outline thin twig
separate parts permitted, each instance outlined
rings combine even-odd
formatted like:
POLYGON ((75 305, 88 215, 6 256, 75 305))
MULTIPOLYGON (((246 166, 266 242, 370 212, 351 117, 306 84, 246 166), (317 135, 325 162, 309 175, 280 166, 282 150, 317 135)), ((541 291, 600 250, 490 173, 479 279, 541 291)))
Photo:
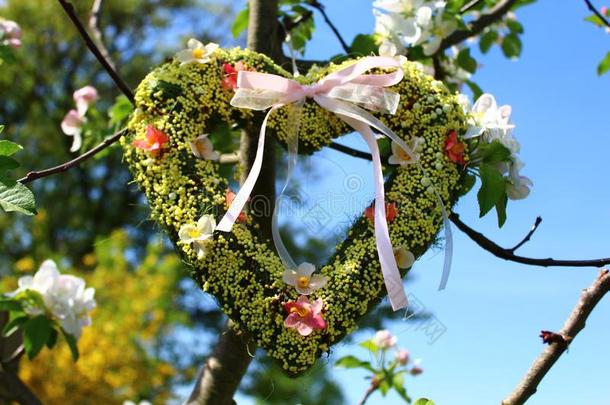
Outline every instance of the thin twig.
POLYGON ((520 405, 525 403, 537 390, 538 385, 541 381, 567 348, 569 343, 571 343, 575 337, 585 326, 586 320, 600 300, 610 291, 610 272, 604 269, 600 273, 593 284, 588 288, 583 291, 578 302, 569 316, 560 332, 556 334, 565 338, 561 341, 556 341, 551 343, 534 362, 528 371, 512 393, 502 402, 502 405, 520 405))
POLYGON ((373 156, 369 153, 360 151, 347 146, 332 142, 329 146, 329 148, 333 149, 345 154, 362 159, 371 161, 373 156))
POLYGON ((471 0, 470 2, 466 4, 459 10, 460 14, 463 14, 467 12, 478 5, 478 4, 482 2, 482 0, 471 0))
POLYGON ((482 13, 480 17, 467 25, 467 29, 459 30, 454 32, 443 40, 438 52, 441 52, 449 48, 454 45, 456 45, 471 37, 476 35, 481 32, 487 27, 502 19, 502 17, 510 11, 510 10, 518 0, 502 0, 486 12, 482 13))
POLYGON ((0 367, 0 386, 2 386, 10 397, 6 399, 13 400, 22 405, 42 405, 42 403, 38 397, 29 389, 17 375, 1 366, 0 367))
POLYGON ((340 43, 343 49, 346 54, 351 54, 351 49, 350 47, 343 38, 337 28, 327 15, 325 11, 325 7, 321 3, 316 0, 310 0, 306 3, 320 12, 325 22, 330 28, 340 43))
POLYGON ((510 261, 529 265, 547 267, 602 267, 610 264, 610 258, 595 259, 589 260, 558 260, 551 258, 532 258, 515 255, 510 249, 503 248, 479 232, 471 228, 460 220, 458 214, 452 213, 450 216, 451 221, 463 232, 481 247, 497 257, 510 261))
POLYGON ((58 0, 60 4, 80 34, 87 46, 107 72, 121 91, 130 101, 133 105, 135 102, 134 96, 132 91, 122 78, 106 59, 85 28, 79 19, 73 6, 68 0, 58 0))
POLYGON ((104 43, 103 38, 102 30, 100 27, 101 11, 103 0, 94 0, 89 20, 89 28, 91 31, 96 42, 96 44, 105 60, 109 62, 108 63, 116 72, 116 65, 112 59, 104 43))
POLYGON ((590 0, 584 0, 588 7, 609 29, 610 27, 610 21, 599 11, 594 7, 590 0))
POLYGON ((542 217, 538 216, 526 236, 516 245, 512 248, 507 250, 509 250, 512 254, 513 253, 522 246, 530 240, 532 236, 538 228, 541 222, 542 222, 542 217))
POLYGON ((94 148, 79 156, 69 161, 57 166, 43 170, 30 172, 24 177, 17 181, 20 183, 26 184, 38 179, 46 177, 66 171, 90 158, 104 149, 117 142, 127 129, 123 129, 106 138, 104 141, 94 148))
POLYGON ((378 389, 379 385, 379 381, 377 381, 374 377, 369 386, 363 397, 359 402, 358 405, 364 405, 371 395, 378 389))

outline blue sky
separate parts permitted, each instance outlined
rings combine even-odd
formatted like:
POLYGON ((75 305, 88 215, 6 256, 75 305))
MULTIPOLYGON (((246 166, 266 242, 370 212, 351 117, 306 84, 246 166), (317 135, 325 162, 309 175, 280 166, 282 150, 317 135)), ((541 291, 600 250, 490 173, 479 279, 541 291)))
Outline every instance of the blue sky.
MULTIPOLYGON (((607 163, 610 149, 610 134, 608 130, 610 75, 599 78, 595 73, 596 65, 609 49, 609 35, 582 20, 588 13, 583 1, 540 1, 535 5, 520 9, 518 17, 525 27, 523 54, 518 61, 508 61, 497 48, 478 60, 483 66, 473 79, 485 90, 495 95, 499 103, 512 105, 516 134, 522 145, 521 158, 527 163, 523 173, 532 179, 535 185, 529 199, 509 204, 507 225, 498 230, 493 214, 479 220, 475 192, 462 199, 456 209, 464 221, 501 244, 511 246, 521 239, 539 214, 544 221, 531 241, 519 251, 522 255, 571 259, 610 257, 607 231, 610 227, 610 169, 607 163)), ((511 391, 543 348, 538 335, 541 329, 558 330, 577 301, 581 290, 589 285, 597 275, 598 269, 557 268, 543 269, 503 261, 482 250, 454 227, 455 241, 454 263, 447 290, 437 291, 442 265, 442 252, 429 252, 415 264, 407 290, 446 327, 446 331, 433 345, 422 330, 404 322, 395 322, 390 328, 399 338, 399 345, 408 348, 412 356, 423 360, 424 374, 408 381, 408 392, 414 398, 426 395, 441 405, 480 405, 497 404, 511 391)), ((610 302, 609 297, 601 302, 570 349, 550 372, 528 404, 549 405, 577 403, 610 404, 610 389, 605 372, 610 361, 610 351, 603 349, 610 338, 610 302)), ((319 190, 333 190, 350 174, 366 180, 363 193, 353 196, 359 202, 372 197, 371 168, 369 164, 328 151, 311 158, 338 169, 315 183, 319 190)), ((348 40, 360 32, 369 33, 374 29, 370 1, 351 0, 346 8, 346 2, 326 1, 328 13, 348 40)), ((307 58, 326 58, 342 51, 331 32, 318 20, 314 40, 308 47, 307 58)), ((344 386, 350 403, 356 403, 368 386, 363 373, 331 368, 330 373, 344 386)), ((366 352, 353 346, 339 345, 331 361, 347 353, 366 356, 366 352)), ((397 397, 374 394, 368 404, 400 404, 397 397)), ((357 137, 351 136, 341 142, 365 149, 357 137)), ((355 204, 352 216, 362 209, 355 204)))

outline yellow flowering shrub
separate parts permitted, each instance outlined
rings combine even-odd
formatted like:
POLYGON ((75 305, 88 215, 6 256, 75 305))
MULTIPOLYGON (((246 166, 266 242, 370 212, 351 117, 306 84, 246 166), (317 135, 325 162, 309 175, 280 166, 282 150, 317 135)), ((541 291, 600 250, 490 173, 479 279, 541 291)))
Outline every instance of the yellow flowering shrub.
MULTIPOLYGON (((263 240, 248 214, 244 223, 235 224, 231 233, 215 233, 204 257, 199 257, 191 245, 180 241, 178 232, 182 225, 195 223, 204 214, 213 214, 217 220, 225 213, 225 193, 229 182, 220 176, 218 162, 198 159, 190 150, 189 143, 202 134, 213 133, 218 124, 236 124, 243 128, 261 126, 261 115, 248 110, 234 108, 229 104, 234 92, 222 85, 225 64, 242 62, 248 69, 292 77, 264 55, 241 49, 226 50, 218 49, 208 63, 181 64, 177 61, 165 64, 151 72, 139 86, 136 95, 137 109, 130 123, 130 134, 122 139, 126 160, 152 208, 152 216, 167 232, 185 261, 193 267, 193 276, 204 289, 215 296, 226 313, 291 374, 300 373, 312 365, 319 356, 356 327, 357 321, 386 295, 377 254, 372 222, 364 218, 355 220, 348 237, 321 272, 328 280, 327 286, 311 294, 310 300, 323 298, 326 326, 305 337, 284 326, 284 302, 297 299, 297 293, 281 280, 284 268, 279 258, 269 247, 269 241, 263 240), (153 153, 133 145, 134 140, 141 141, 150 125, 170 137, 160 151, 153 153)), ((456 98, 439 82, 420 71, 415 64, 405 63, 405 78, 392 89, 401 94, 401 103, 395 115, 378 114, 378 118, 409 144, 417 137, 423 138, 420 165, 388 167, 389 177, 385 187, 388 201, 399 207, 397 218, 388 225, 394 246, 404 245, 418 257, 434 242, 442 221, 441 207, 431 185, 448 209, 456 202, 464 170, 448 158, 445 152, 447 138, 452 131, 460 136, 465 132, 466 118, 456 98)), ((299 150, 303 153, 311 153, 328 145, 334 139, 350 131, 342 120, 308 99, 302 111, 299 133, 299 150)), ((274 128, 278 141, 285 142, 290 125, 287 112, 282 109, 270 117, 269 127, 274 128)), ((301 83, 312 83, 352 62, 348 61, 341 65, 333 65, 298 78, 301 83)))

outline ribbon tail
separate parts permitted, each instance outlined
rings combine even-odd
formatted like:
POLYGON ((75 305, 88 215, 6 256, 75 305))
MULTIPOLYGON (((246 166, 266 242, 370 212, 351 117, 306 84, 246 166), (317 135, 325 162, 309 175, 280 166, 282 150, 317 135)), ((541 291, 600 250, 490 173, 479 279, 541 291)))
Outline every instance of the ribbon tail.
POLYGON ((272 112, 281 107, 281 105, 276 105, 269 110, 262 124, 258 141, 256 155, 250 171, 245 181, 242 185, 239 191, 235 197, 231 205, 215 229, 224 232, 230 232, 233 226, 243 209, 251 194, 261 171, 263 159, 266 130, 267 122, 272 112))
POLYGON ((357 120, 339 114, 342 119, 360 133, 369 146, 373 159, 373 165, 375 188, 375 207, 374 224, 377 249, 384 280, 390 302, 393 310, 396 311, 406 307, 409 304, 403 287, 402 280, 394 255, 392 244, 389 236, 389 232, 386 217, 383 174, 379 150, 375 136, 373 132, 369 126, 357 120))
POLYGON ((289 120, 288 124, 291 129, 287 135, 287 146, 288 152, 287 173, 285 183, 276 201, 272 218, 271 231, 274 244, 277 252, 282 262, 286 268, 292 269, 296 269, 297 266, 284 244, 280 233, 278 221, 278 210, 284 195, 292 178, 298 155, 298 136, 301 110, 304 100, 290 106, 293 110, 289 112, 289 120))
POLYGON ((441 280, 439 286, 439 291, 445 289, 449 278, 452 263, 453 253, 453 242, 451 225, 448 216, 447 212, 443 203, 437 192, 436 194, 442 211, 443 222, 444 226, 445 242, 444 262, 441 280))

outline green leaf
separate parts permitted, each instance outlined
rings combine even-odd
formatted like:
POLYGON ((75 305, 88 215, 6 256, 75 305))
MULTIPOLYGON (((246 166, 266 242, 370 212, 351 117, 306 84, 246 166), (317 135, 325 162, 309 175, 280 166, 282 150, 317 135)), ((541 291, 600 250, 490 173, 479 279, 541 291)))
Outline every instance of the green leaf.
POLYGON ((366 56, 377 53, 379 47, 376 42, 372 35, 358 34, 354 39, 350 47, 352 53, 359 55, 366 56))
POLYGON ((507 195, 505 194, 504 196, 499 199, 495 206, 498 219, 498 225, 500 228, 503 226, 507 219, 506 210, 508 199, 507 195))
POLYGON ((480 173, 482 184, 477 196, 480 209, 480 217, 482 217, 489 212, 506 193, 506 188, 505 181, 500 171, 494 167, 483 163, 480 167, 480 173))
POLYGON ((237 15, 231 27, 231 31, 234 37, 234 38, 238 38, 241 33, 247 29, 249 20, 249 7, 246 7, 240 11, 237 15))
POLYGON ((347 369, 354 368, 364 368, 370 371, 375 371, 369 362, 361 360, 352 355, 348 355, 343 357, 336 361, 335 365, 336 367, 349 368, 347 369))
POLYGON ((519 57, 521 53, 522 48, 522 44, 520 38, 515 34, 512 33, 507 35, 503 38, 502 45, 502 49, 505 56, 512 59, 519 57))
POLYGON ((605 25, 605 24, 601 18, 594 14, 594 15, 589 16, 584 19, 585 21, 590 22, 594 24, 599 27, 604 27, 605 25))
POLYGON ((0 155, 0 175, 4 172, 8 170, 12 170, 17 168, 20 166, 18 162, 11 158, 7 156, 4 156, 0 155))
POLYGON ((20 302, 14 299, 10 298, 3 298, 1 299, 0 300, 0 311, 20 311, 22 310, 22 306, 20 302))
POLYGON ((498 38, 498 32, 494 30, 490 30, 481 36, 481 38, 479 42, 479 47, 482 53, 487 53, 491 47, 496 41, 498 38))
POLYGON ((492 164, 496 164, 502 162, 506 162, 510 160, 511 155, 511 151, 507 148, 499 141, 497 139, 486 145, 480 145, 482 159, 484 163, 492 164))
POLYGON ((511 33, 518 34, 522 34, 524 31, 522 24, 518 21, 513 19, 507 19, 505 22, 507 26, 511 33))
POLYGON ((0 134, 4 131, 5 125, 0 125, 0 134))
POLYGON ((36 215, 36 210, 35 199, 33 194, 27 187, 22 184, 8 179, 0 178, 0 206, 7 212, 18 212, 27 215, 36 215))
POLYGON ((24 323, 28 321, 29 317, 23 312, 19 310, 19 311, 10 311, 9 321, 4 327, 2 332, 2 336, 6 337, 11 335, 21 327, 24 323))
POLYGON ((44 315, 39 315, 27 321, 23 327, 23 331, 24 349, 29 359, 34 358, 46 344, 50 337, 52 328, 51 321, 44 315))
POLYGON ((50 349, 52 349, 56 344, 58 340, 58 332, 57 330, 53 328, 51 331, 49 338, 46 343, 46 346, 50 349))
POLYGON ((378 388, 382 395, 383 396, 385 397, 389 391, 391 387, 387 380, 383 379, 382 379, 379 384, 378 388))
POLYGON ((366 340, 358 345, 366 349, 375 354, 377 354, 379 350, 379 347, 371 340, 366 340))
POLYGON ((459 196, 462 196, 468 193, 474 186, 476 182, 476 176, 472 174, 468 173, 462 177, 462 178, 459 191, 459 196))
POLYGON ((470 89, 473 93, 473 99, 475 100, 479 98, 483 93, 483 91, 476 83, 469 80, 468 80, 465 82, 470 89))
POLYGON ((457 64, 463 69, 471 73, 475 73, 477 67, 477 63, 475 59, 470 55, 470 48, 465 48, 460 51, 457 56, 457 64))
POLYGON ((0 63, 5 62, 11 64, 16 62, 16 58, 11 48, 7 46, 4 46, 0 45, 0 63))
POLYGON ((406 390, 404 386, 404 374, 405 373, 402 372, 395 374, 392 377, 392 386, 397 393, 408 403, 411 403, 411 399, 407 394, 406 390))
POLYGON ((133 106, 127 97, 123 96, 117 97, 114 105, 110 109, 108 113, 110 121, 110 125, 114 126, 121 125, 129 116, 133 110, 133 106))
POLYGON ((64 337, 70 349, 74 363, 78 360, 79 356, 79 352, 78 350, 76 338, 73 335, 69 334, 62 328, 61 330, 64 337))
POLYGON ((434 401, 424 398, 419 398, 421 399, 417 399, 413 405, 435 405, 434 401))
MULTIPOLYGON (((5 140, 0 140, 0 156, 10 156, 19 151, 23 149, 21 146, 15 143, 5 140)), ((4 126, 1 127, 4 128, 4 126)))
POLYGON ((602 75, 610 70, 610 52, 608 52, 604 58, 599 64, 597 69, 597 73, 598 75, 602 75))

